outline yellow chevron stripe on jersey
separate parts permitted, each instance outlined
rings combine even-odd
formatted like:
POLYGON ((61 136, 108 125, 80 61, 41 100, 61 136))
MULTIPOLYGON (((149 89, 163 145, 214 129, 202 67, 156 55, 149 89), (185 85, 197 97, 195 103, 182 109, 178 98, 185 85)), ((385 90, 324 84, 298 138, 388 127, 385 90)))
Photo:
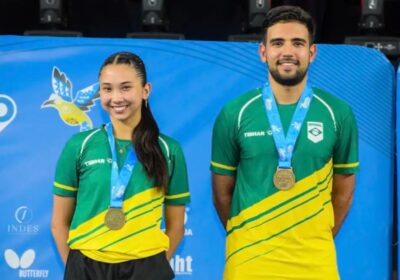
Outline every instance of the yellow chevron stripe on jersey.
MULTIPOLYGON (((227 231, 227 236, 233 232, 242 228, 252 228, 254 223, 264 223, 264 221, 272 219, 292 210, 313 199, 324 194, 328 188, 326 184, 329 183, 331 176, 328 175, 326 179, 315 186, 311 187, 302 193, 286 201, 284 201, 266 210, 253 217, 250 218, 244 221, 240 224, 236 226, 231 228, 231 230, 227 231)), ((328 174, 332 175, 332 171, 328 174)))
MULTIPOLYGON (((118 244, 121 242, 125 240, 136 236, 143 232, 144 232, 153 228, 160 225, 158 223, 154 223, 152 224, 135 231, 130 232, 130 234, 122 236, 122 237, 116 240, 110 240, 110 242, 98 250, 103 251, 107 249, 107 250, 111 250, 116 251, 121 244, 118 244), (113 249, 113 247, 117 247, 113 249)), ((125 245, 121 248, 127 249, 126 246, 126 244, 123 244, 125 245)), ((140 242, 143 242, 142 237, 139 238, 140 242)), ((128 251, 130 250, 125 250, 128 251)))
MULTIPOLYGON (((253 206, 241 212, 239 215, 232 218, 236 224, 234 227, 232 221, 228 222, 227 249, 227 259, 231 264, 226 266, 237 266, 248 262, 252 262, 258 258, 265 258, 267 254, 275 254, 275 249, 293 246, 297 248, 291 248, 286 252, 292 252, 300 249, 296 247, 301 245, 297 235, 297 227, 307 222, 307 229, 320 227, 322 223, 315 217, 326 211, 330 212, 332 209, 330 193, 332 188, 332 159, 324 167, 300 181, 296 183, 295 187, 290 190, 292 194, 288 196, 287 192, 278 192, 274 194, 253 206), (296 227, 295 233, 290 232, 296 227), (287 237, 286 235, 294 235, 294 236, 287 237)), ((322 240, 327 236, 331 237, 331 228, 333 225, 333 219, 328 223, 332 226, 322 229, 326 236, 321 236, 322 240)), ((315 233, 310 230, 301 235, 301 239, 306 238, 315 233)), ((322 231, 318 228, 316 232, 322 231)))
POLYGON ((230 166, 219 163, 212 161, 211 160, 211 165, 215 167, 221 168, 227 170, 233 171, 237 169, 237 167, 230 166))
MULTIPOLYGON (((154 225, 155 222, 160 215, 162 215, 162 198, 161 200, 156 201, 141 208, 126 215, 126 222, 125 226, 121 229, 117 231, 112 231, 105 227, 104 224, 97 228, 93 231, 86 234, 81 235, 73 240, 70 245, 73 245, 73 242, 77 242, 79 246, 83 246, 88 248, 103 247, 108 245, 113 242, 124 238, 133 232, 140 231, 142 227, 146 227, 150 225, 154 225)), ((104 223, 104 217, 101 222, 104 223)), ((105 214, 101 216, 105 217, 105 214)))
MULTIPOLYGON (((134 218, 138 215, 144 214, 150 211, 156 207, 160 207, 163 201, 163 197, 162 192, 159 188, 152 188, 135 195, 128 199, 123 202, 123 207, 127 222, 128 223, 130 219, 134 218), (148 197, 157 197, 149 202, 148 197)), ((86 240, 91 239, 95 236, 101 235, 105 233, 110 230, 104 225, 104 220, 107 210, 105 210, 94 217, 78 226, 76 229, 71 229, 69 235, 69 244, 72 245, 76 242, 80 244, 84 243, 86 240)), ((128 227, 126 226, 120 230, 122 232, 128 229, 128 227)), ((132 228, 129 228, 128 232, 131 232, 132 228)))
POLYGON ((327 164, 319 170, 308 176, 300 181, 296 182, 295 186, 289 190, 285 191, 279 191, 246 209, 241 211, 237 216, 232 217, 228 220, 227 227, 227 231, 230 232, 232 228, 238 226, 245 221, 250 219, 266 211, 267 211, 283 202, 288 201, 295 199, 303 194, 306 194, 310 189, 317 186, 331 174, 332 170, 332 158, 327 164))
POLYGON ((324 200, 325 197, 328 196, 330 202, 330 195, 328 191, 331 180, 331 175, 328 179, 323 182, 318 186, 311 188, 288 202, 284 202, 256 216, 245 221, 237 227, 233 227, 227 234, 228 235, 242 229, 248 231, 252 229, 274 220, 287 213, 295 210, 301 206, 305 204, 310 202, 318 197, 322 198, 317 201, 317 207, 322 207, 319 201, 324 200), (320 189, 317 192, 316 188, 320 189))
POLYGON ((357 167, 359 166, 359 162, 354 162, 356 163, 339 164, 334 164, 334 168, 352 168, 357 167))
MULTIPOLYGON (((99 238, 95 240, 90 240, 84 245, 89 246, 96 245, 100 246, 101 250, 108 249, 106 250, 121 251, 115 248, 121 246, 119 242, 129 237, 133 233, 135 235, 160 225, 160 223, 156 223, 157 217, 162 216, 162 203, 160 203, 152 208, 151 208, 144 212, 137 213, 136 215, 131 217, 127 219, 126 224, 121 230, 117 231, 109 231, 99 238)), ((127 247, 121 247, 122 251, 127 247)), ((149 238, 144 236, 140 236, 143 238, 149 238)))
POLYGON ((76 192, 78 190, 77 188, 65 185, 55 182, 54 181, 54 186, 65 190, 72 191, 76 192))
POLYGON ((173 195, 165 195, 165 198, 168 199, 177 199, 179 198, 186 197, 190 196, 190 193, 188 192, 185 193, 173 195))
MULTIPOLYGON (((282 219, 282 223, 277 225, 280 226, 274 228, 275 233, 269 236, 264 236, 263 238, 251 243, 249 243, 242 247, 232 252, 227 252, 226 262, 231 261, 238 264, 242 264, 262 251, 265 251, 266 244, 263 243, 269 241, 267 245, 268 247, 267 251, 271 251, 274 249, 286 246, 287 239, 282 239, 276 238, 291 229, 300 225, 316 216, 321 213, 325 209, 320 209, 316 211, 308 211, 303 219, 295 222, 289 219, 282 219)), ((230 242, 235 242, 235 240, 230 240, 230 242)))
MULTIPOLYGON (((233 246, 228 246, 227 251, 227 255, 233 254, 236 251, 246 247, 253 241, 268 240, 271 238, 276 236, 277 232, 286 230, 290 228, 292 224, 296 224, 307 216, 317 212, 325 207, 321 202, 321 197, 329 196, 328 186, 331 185, 331 180, 329 179, 319 186, 323 187, 320 191, 316 188, 312 188, 313 191, 308 192, 302 196, 282 206, 278 209, 256 218, 230 232, 230 233, 227 237, 227 242, 233 246), (250 241, 242 236, 252 236, 251 241, 250 241), (270 230, 274 228, 274 232, 270 230)), ((271 244, 275 247, 280 245, 281 240, 273 240, 271 244)))
POLYGON ((303 264, 317 264, 320 275, 324 275, 324 280, 338 280, 337 275, 336 267, 329 264, 336 259, 333 242, 327 241, 326 237, 332 234, 329 228, 321 232, 321 237, 314 240, 309 244, 310 248, 305 249, 300 236, 308 236, 310 230, 309 223, 316 224, 316 220, 325 214, 326 209, 322 209, 314 213, 310 212, 309 215, 302 220, 278 232, 268 240, 263 240, 250 245, 246 250, 239 251, 227 261, 226 270, 224 274, 224 280, 236 279, 241 280, 252 279, 256 280, 267 279, 281 279, 282 276, 293 276, 293 279, 314 279, 313 269, 304 269, 303 264), (255 277, 254 271, 259 271, 261 266, 263 272, 259 277, 255 277), (290 229, 295 229, 296 234, 290 235, 290 229), (275 242, 280 238, 282 242, 275 242), (317 255, 320 258, 316 259, 317 255))

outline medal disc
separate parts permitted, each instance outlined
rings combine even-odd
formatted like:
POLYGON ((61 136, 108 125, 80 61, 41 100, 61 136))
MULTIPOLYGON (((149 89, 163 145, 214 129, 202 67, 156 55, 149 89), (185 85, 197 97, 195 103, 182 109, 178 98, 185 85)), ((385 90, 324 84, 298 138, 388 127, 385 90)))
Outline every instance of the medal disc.
POLYGON ((295 177, 292 168, 280 168, 278 167, 274 175, 273 181, 276 188, 283 191, 288 190, 294 186, 295 184, 295 177))
POLYGON ((108 228, 112 230, 116 230, 120 229, 124 226, 125 222, 125 216, 121 208, 116 208, 110 207, 106 214, 105 219, 105 224, 108 228))

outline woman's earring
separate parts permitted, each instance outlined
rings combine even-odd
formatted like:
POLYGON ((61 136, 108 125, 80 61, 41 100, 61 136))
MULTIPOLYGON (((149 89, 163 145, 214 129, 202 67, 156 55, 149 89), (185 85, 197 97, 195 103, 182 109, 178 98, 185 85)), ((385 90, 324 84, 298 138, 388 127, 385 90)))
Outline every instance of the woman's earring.
POLYGON ((147 109, 148 106, 148 102, 146 98, 145 100, 145 106, 147 109))

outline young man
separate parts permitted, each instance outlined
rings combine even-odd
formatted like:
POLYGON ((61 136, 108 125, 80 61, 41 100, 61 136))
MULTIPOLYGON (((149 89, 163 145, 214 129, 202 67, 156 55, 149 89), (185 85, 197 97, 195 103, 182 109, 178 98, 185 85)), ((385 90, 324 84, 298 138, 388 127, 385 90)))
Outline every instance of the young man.
POLYGON ((222 223, 227 231, 225 279, 268 279, 339 280, 334 243, 334 238, 345 218, 351 204, 358 165, 358 137, 355 119, 350 107, 342 101, 320 89, 312 88, 308 82, 308 68, 317 53, 313 40, 314 24, 309 14, 297 7, 281 6, 270 10, 265 19, 263 40, 259 48, 260 59, 268 65, 268 81, 262 88, 251 91, 229 102, 221 111, 215 123, 213 134, 211 169, 213 173, 213 187, 214 203, 222 223))

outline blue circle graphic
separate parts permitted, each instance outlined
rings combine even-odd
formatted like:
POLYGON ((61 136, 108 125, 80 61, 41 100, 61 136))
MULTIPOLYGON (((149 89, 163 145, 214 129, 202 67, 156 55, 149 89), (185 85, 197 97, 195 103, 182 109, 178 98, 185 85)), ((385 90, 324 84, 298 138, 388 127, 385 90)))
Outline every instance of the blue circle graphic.
POLYGON ((0 122, 5 122, 12 118, 13 115, 15 111, 14 105, 9 99, 4 97, 0 97, 0 104, 3 104, 7 107, 7 111, 5 115, 4 116, 0 116, 0 122))

